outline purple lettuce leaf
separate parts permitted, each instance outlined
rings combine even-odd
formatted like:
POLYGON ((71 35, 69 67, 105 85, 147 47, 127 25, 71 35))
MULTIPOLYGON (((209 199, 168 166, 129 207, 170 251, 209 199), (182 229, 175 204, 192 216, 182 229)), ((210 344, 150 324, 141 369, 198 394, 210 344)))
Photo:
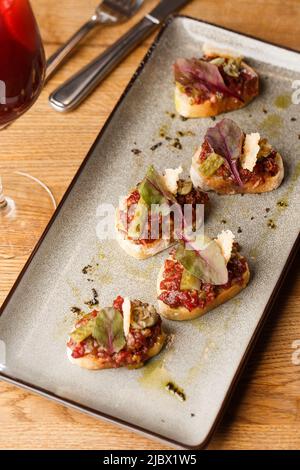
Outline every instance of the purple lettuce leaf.
POLYGON ((205 136, 205 140, 209 143, 214 152, 226 159, 227 165, 238 185, 243 186, 243 183, 240 177, 237 165, 237 160, 241 157, 244 138, 244 133, 235 122, 230 119, 225 118, 213 127, 209 128, 205 136))
POLYGON ((179 58, 174 65, 175 80, 184 86, 190 86, 198 90, 203 90, 212 92, 216 92, 218 91, 228 96, 232 96, 240 101, 243 101, 241 97, 226 85, 217 65, 202 60, 192 59, 187 59, 179 58))
POLYGON ((123 330, 123 318, 121 313, 113 308, 106 308, 101 310, 100 315, 97 316, 93 330, 92 334, 100 346, 102 346, 108 353, 112 355, 120 351, 126 345, 126 341, 123 330))

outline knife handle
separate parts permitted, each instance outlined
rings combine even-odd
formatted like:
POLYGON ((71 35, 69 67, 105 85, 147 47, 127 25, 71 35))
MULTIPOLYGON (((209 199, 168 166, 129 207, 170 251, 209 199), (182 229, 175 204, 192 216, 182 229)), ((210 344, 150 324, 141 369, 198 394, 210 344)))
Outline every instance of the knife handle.
POLYGON ((59 87, 50 95, 49 100, 55 110, 63 112, 74 110, 95 88, 98 84, 102 82, 113 69, 148 36, 157 28, 159 22, 154 21, 150 18, 146 17, 124 35, 115 43, 76 74, 59 87))

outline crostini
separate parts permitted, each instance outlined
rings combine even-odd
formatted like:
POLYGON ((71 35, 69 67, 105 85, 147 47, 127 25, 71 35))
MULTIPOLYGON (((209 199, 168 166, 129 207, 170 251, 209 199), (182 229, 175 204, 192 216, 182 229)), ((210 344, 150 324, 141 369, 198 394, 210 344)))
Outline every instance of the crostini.
POLYGON ((214 191, 220 194, 227 194, 262 193, 274 190, 280 186, 284 177, 284 167, 282 157, 272 146, 266 138, 262 138, 259 133, 245 134, 235 122, 230 119, 223 119, 213 127, 209 128, 204 138, 204 142, 193 157, 190 174, 194 186, 206 191, 214 191))
POLYGON ((204 48, 204 55, 199 59, 194 58, 190 59, 179 58, 174 64, 175 86, 175 104, 177 112, 181 115, 187 118, 196 118, 214 116, 244 107, 255 97, 259 94, 259 77, 255 70, 248 65, 241 56, 235 56, 225 52, 206 49, 204 48))
POLYGON ((181 244, 171 250, 170 257, 166 260, 159 273, 157 286, 158 292, 159 313, 167 319, 180 321, 195 319, 231 299, 247 286, 250 278, 250 273, 247 261, 239 252, 239 246, 234 241, 234 235, 228 230, 223 232, 214 240, 206 238, 192 244, 181 244))
POLYGON ((158 354, 164 346, 166 336, 162 329, 162 321, 155 308, 138 300, 132 300, 120 296, 115 299, 112 307, 95 310, 78 320, 71 334, 67 344, 67 356, 72 363, 89 370, 96 370, 125 367, 133 369, 142 367, 146 361, 158 354))
POLYGON ((188 204, 191 209, 192 219, 191 224, 195 230, 202 222, 199 207, 208 203, 209 199, 207 194, 199 189, 194 188, 191 181, 180 179, 182 168, 165 170, 165 174, 161 175, 151 166, 142 182, 130 191, 129 195, 122 199, 116 212, 116 226, 117 240, 126 253, 137 259, 146 259, 170 247, 176 239, 180 238, 179 234, 175 232, 179 225, 174 223, 176 212, 179 220, 188 204))

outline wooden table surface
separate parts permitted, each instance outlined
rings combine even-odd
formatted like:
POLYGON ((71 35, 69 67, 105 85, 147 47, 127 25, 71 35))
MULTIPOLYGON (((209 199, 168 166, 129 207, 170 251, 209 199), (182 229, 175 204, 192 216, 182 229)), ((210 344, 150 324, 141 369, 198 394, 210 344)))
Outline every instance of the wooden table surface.
MULTIPOLYGON (((292 363, 292 343, 300 338, 300 279, 299 260, 293 264, 288 278, 234 395, 228 410, 209 447, 213 449, 300 449, 300 366, 292 363)), ((100 29, 92 35, 69 63, 49 82, 35 106, 15 124, 1 134, 1 144, 0 171, 6 168, 22 170, 42 179, 51 189, 59 202, 81 162, 152 41, 153 37, 148 40, 131 55, 98 89, 76 112, 68 115, 59 114, 49 108, 47 99, 50 92, 59 84, 109 45, 136 21, 137 17, 130 24, 100 29)), ((149 449, 169 449, 165 445, 86 416, 9 385, 0 383, 0 448, 5 449, 149 449)), ((184 13, 286 46, 300 50, 300 0, 194 0, 184 9, 184 13)), ((41 28, 47 55, 53 52, 91 14, 98 0, 64 0, 59 6, 55 0, 31 0, 41 28)), ((0 261, 0 303, 4 300, 26 259, 17 258, 6 262, 0 261)), ((148 0, 139 16, 150 10, 158 1, 148 0)))

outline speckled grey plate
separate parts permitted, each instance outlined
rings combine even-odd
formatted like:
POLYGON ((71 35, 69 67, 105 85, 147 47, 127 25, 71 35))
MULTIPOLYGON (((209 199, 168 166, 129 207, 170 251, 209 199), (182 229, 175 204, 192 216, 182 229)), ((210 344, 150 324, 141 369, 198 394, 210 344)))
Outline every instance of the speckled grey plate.
POLYGON ((148 54, 96 142, 68 191, 42 239, 1 310, 0 339, 6 344, 6 363, 0 376, 4 379, 91 414, 149 433, 183 447, 205 446, 212 432, 248 352, 267 312, 285 272, 299 233, 300 146, 299 133, 299 106, 291 104, 292 82, 300 77, 300 58, 299 54, 208 24, 184 17, 179 17, 169 22, 148 54), (249 259, 252 273, 251 284, 238 297, 196 321, 183 323, 166 322, 166 329, 174 335, 171 345, 158 357, 140 371, 110 370, 94 373, 72 366, 66 356, 66 339, 74 319, 69 307, 87 308, 84 302, 91 297, 91 288, 96 288, 102 305, 109 305, 116 295, 120 294, 156 303, 156 276, 166 253, 144 262, 139 262, 125 255, 114 241, 99 242, 96 236, 96 209, 101 202, 118 204, 118 198, 142 178, 149 163, 153 163, 160 169, 181 165, 188 171, 194 151, 201 141, 211 119, 182 121, 178 116, 174 117, 172 64, 177 57, 200 55, 203 42, 213 41, 220 46, 228 46, 244 54, 262 77, 262 91, 261 96, 244 109, 230 114, 247 132, 258 131, 268 137, 284 157, 287 177, 279 190, 260 196, 212 197, 212 211, 206 223, 208 233, 215 234, 227 227, 237 234, 244 253, 249 259), (191 131, 190 135, 181 138, 182 150, 177 149, 159 136, 161 128, 173 139, 178 131, 191 131), (186 393, 186 402, 181 402, 164 388, 170 379, 186 393), (87 274, 82 274, 82 268, 88 265, 87 274), (155 150, 150 149, 159 142, 163 143, 155 150), (277 228, 270 228, 270 219, 277 228), (131 151, 139 148, 141 153, 131 151))

